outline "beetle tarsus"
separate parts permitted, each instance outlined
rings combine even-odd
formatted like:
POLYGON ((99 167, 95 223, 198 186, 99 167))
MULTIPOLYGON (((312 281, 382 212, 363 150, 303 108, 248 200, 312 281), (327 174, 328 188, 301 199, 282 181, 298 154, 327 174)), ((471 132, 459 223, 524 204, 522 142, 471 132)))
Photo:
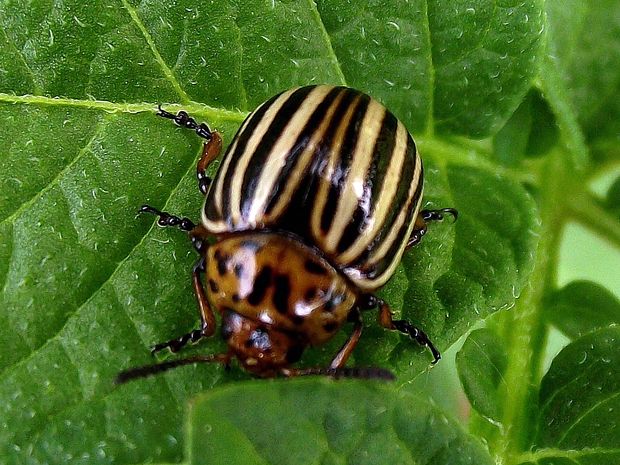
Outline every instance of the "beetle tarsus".
POLYGON ((430 364, 435 365, 441 358, 441 354, 428 337, 426 333, 409 322, 405 320, 393 320, 393 315, 387 303, 381 299, 377 299, 379 307, 379 323, 385 328, 393 330, 397 330, 407 335, 423 347, 427 347, 431 352, 433 356, 433 360, 430 364))
POLYGON ((162 227, 178 227, 182 230, 188 232, 193 230, 196 226, 191 220, 185 217, 182 218, 157 209, 148 205, 144 205, 139 209, 138 213, 149 213, 158 216, 157 224, 162 227))
POLYGON ((458 217, 458 211, 453 208, 442 208, 444 209, 432 210, 422 210, 416 219, 414 228, 407 242, 406 247, 408 249, 418 244, 427 231, 427 223, 434 221, 443 221, 446 215, 452 216, 454 223, 458 217))
POLYGON ((191 342, 191 343, 195 343, 204 337, 203 331, 199 329, 195 329, 181 336, 162 343, 159 343, 151 347, 151 353, 153 354, 158 352, 167 348, 172 352, 175 353, 179 351, 186 345, 191 342))
POLYGON ((210 140, 212 137, 212 131, 206 123, 199 123, 193 118, 184 110, 180 110, 176 115, 165 110, 159 104, 157 114, 158 116, 173 120, 178 126, 193 130, 195 131, 197 135, 205 139, 210 140))
POLYGON ((457 220, 458 216, 458 211, 453 208, 443 208, 436 210, 421 210, 420 214, 423 220, 427 222, 432 221, 442 221, 447 214, 453 217, 453 222, 457 220))
POLYGON ((441 358, 441 354, 423 331, 413 325, 405 320, 393 320, 393 325, 395 329, 409 336, 419 344, 428 348, 433 356, 433 360, 430 364, 435 365, 441 358))

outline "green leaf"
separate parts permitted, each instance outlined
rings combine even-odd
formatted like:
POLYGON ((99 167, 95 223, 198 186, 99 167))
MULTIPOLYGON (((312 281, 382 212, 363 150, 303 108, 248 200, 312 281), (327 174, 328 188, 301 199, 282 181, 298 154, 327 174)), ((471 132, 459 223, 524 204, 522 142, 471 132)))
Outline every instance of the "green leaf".
POLYGON ((473 407, 479 414, 493 422, 501 422, 502 414, 502 406, 497 400, 507 388, 503 376, 508 363, 506 353, 503 342, 495 332, 489 329, 481 329, 473 332, 468 336, 462 349, 458 352, 456 360, 459 377, 469 400, 473 407))
POLYGON ((479 0, 464 2, 455 2, 451 0, 437 0, 428 2, 435 90, 433 100, 434 116, 437 127, 442 130, 474 137, 481 137, 495 133, 518 106, 534 79, 533 67, 537 66, 544 26, 543 1, 532 0, 524 2, 479 0), (488 112, 480 112, 480 107, 485 107, 488 112))
POLYGON ((615 140, 620 129, 620 72, 620 23, 617 18, 620 13, 620 6, 616 0, 552 0, 545 3, 548 21, 547 42, 547 57, 542 61, 541 74, 542 86, 553 109, 565 141, 579 164, 583 164, 589 150, 584 143, 584 133, 590 140, 615 140))
POLYGON ((541 463, 568 463, 610 465, 618 463, 620 459, 620 430, 618 420, 618 413, 620 406, 620 327, 614 326, 597 330, 578 339, 563 349, 554 360, 548 372, 542 380, 540 395, 541 412, 538 422, 537 449, 530 454, 533 458, 544 459, 541 463))
MULTIPOLYGON (((196 136, 154 116, 158 102, 173 112, 182 107, 222 131, 227 144, 246 114, 267 96, 294 85, 322 82, 355 84, 393 107, 410 129, 427 131, 419 140, 426 166, 425 198, 428 208, 454 206, 462 213, 457 223, 432 224, 422 244, 407 255, 392 282, 382 291, 396 311, 426 330, 443 350, 488 313, 510 306, 527 281, 537 240, 537 217, 533 201, 509 172, 498 175, 481 154, 431 135, 436 131, 479 136, 493 133, 519 104, 535 72, 542 20, 541 2, 507 2, 477 1, 473 12, 459 6, 457 13, 440 2, 387 3, 361 14, 344 3, 216 2, 98 2, 86 5, 75 0, 57 3, 0 1, 0 274, 3 284, 0 300, 0 390, 0 455, 8 464, 34 460, 46 463, 176 461, 183 459, 182 420, 187 402, 198 392, 248 376, 216 366, 186 367, 159 377, 114 389, 112 381, 120 369, 153 362, 148 346, 188 331, 198 323, 189 274, 196 257, 183 233, 155 228, 151 217, 136 217, 136 209, 145 202, 197 220, 202 201, 195 184, 195 163, 202 146, 196 136)), ((428 366, 429 355, 405 337, 379 328, 368 313, 368 326, 352 363, 392 367, 405 383, 428 366)), ((346 327, 331 344, 309 351, 305 363, 326 365, 348 333, 346 327)), ((207 353, 224 350, 218 337, 185 351, 207 353)))
POLYGON ((431 404, 406 393, 396 393, 389 388, 366 382, 316 380, 297 380, 291 381, 242 383, 203 394, 191 403, 188 429, 189 433, 188 452, 190 464, 288 464, 315 463, 338 464, 417 464, 421 463, 446 464, 492 464, 492 460, 481 444, 463 432, 455 422, 449 419, 431 404))
POLYGON ((493 137, 493 152, 498 162, 511 167, 519 165, 525 157, 537 157, 545 154, 557 143, 558 134, 555 119, 547 103, 538 92, 531 91, 500 131, 493 137))
POLYGON ((620 94, 620 22, 617 18, 620 13, 620 4, 614 0, 559 1, 555 0, 545 2, 549 21, 550 49, 570 98, 571 103, 581 125, 590 138, 616 137, 620 128, 619 122, 620 108, 618 102, 620 94))
POLYGON ((616 218, 620 221, 620 176, 613 182, 607 193, 606 198, 603 206, 613 214, 615 214, 616 218))
POLYGON ((571 338, 577 338, 593 330, 620 323, 620 301, 606 288, 595 283, 587 281, 575 281, 550 295, 546 305, 546 314, 549 321, 571 338))

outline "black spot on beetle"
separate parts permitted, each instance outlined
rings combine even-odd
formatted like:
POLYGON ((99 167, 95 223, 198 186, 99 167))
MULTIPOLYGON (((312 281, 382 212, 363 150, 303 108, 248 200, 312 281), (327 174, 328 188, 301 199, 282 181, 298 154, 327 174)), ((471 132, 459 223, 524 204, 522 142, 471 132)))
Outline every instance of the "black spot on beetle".
POLYGON ((235 293, 231 295, 233 296, 231 297, 233 302, 238 303, 240 300, 239 294, 235 293))
POLYGON ((281 314, 286 314, 288 311, 288 303, 291 291, 290 281, 288 275, 277 275, 274 279, 274 283, 273 304, 277 311, 281 314))
POLYGON ((267 289, 271 282, 272 274, 272 268, 268 266, 264 266, 260 271, 256 277, 253 286, 252 290, 247 298, 248 302, 252 305, 258 305, 262 301, 265 296, 267 289))
POLYGON ((301 316, 297 315, 293 315, 291 318, 293 324, 299 326, 303 324, 305 320, 305 318, 301 316))
POLYGON ((318 293, 318 292, 317 288, 313 287, 307 289, 304 295, 304 301, 309 302, 315 299, 318 293))
POLYGON ((330 333, 335 331, 336 330, 338 325, 334 322, 330 322, 323 325, 323 328, 326 332, 330 333))
POLYGON ((309 259, 304 262, 304 267, 309 273, 319 275, 325 275, 326 271, 324 267, 320 264, 315 261, 309 259))
POLYGON ((244 268, 242 264, 240 263, 236 263, 233 268, 233 271, 235 275, 237 278, 241 278, 244 268))
POLYGON ((213 293, 215 293, 219 292, 219 287, 214 279, 209 279, 208 283, 210 288, 213 293))
POLYGON ((218 272, 221 276, 225 275, 228 269, 228 263, 230 259, 230 256, 222 254, 220 250, 216 250, 214 254, 214 257, 217 263, 217 266, 218 272))

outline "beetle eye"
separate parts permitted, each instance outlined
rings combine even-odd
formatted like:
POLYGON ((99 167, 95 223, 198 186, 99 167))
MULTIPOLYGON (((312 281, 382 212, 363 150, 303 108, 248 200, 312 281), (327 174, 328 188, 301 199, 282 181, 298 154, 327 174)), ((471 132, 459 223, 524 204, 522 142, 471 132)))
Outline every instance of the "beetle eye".
POLYGON ((262 351, 267 350, 271 348, 271 341, 268 332, 260 328, 253 331, 252 332, 248 341, 250 345, 262 351))

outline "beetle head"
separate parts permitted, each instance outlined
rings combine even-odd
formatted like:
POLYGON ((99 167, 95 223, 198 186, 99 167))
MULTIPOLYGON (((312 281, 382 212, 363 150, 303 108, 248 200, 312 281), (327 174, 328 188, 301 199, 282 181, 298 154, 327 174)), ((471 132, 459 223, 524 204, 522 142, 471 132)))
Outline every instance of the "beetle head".
POLYGON ((280 370, 299 360, 306 345, 305 341, 297 335, 289 334, 270 327, 262 323, 254 321, 231 310, 227 310, 222 316, 222 335, 229 347, 229 353, 237 358, 244 369, 259 376, 266 377, 277 375, 280 370))

